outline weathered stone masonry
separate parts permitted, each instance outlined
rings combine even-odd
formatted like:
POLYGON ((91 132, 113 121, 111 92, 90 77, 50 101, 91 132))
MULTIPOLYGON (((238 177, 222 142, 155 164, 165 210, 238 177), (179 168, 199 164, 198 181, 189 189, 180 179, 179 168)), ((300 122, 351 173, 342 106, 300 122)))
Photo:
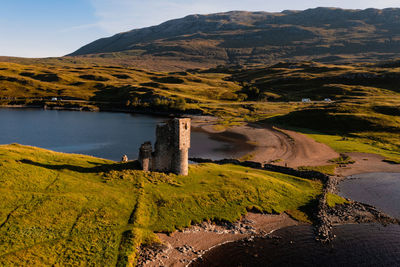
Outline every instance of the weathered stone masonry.
POLYGON ((139 152, 139 161, 141 164, 143 170, 145 171, 149 171, 151 170, 152 162, 152 147, 151 142, 145 142, 145 143, 141 145, 139 152))
POLYGON ((190 146, 190 134, 191 120, 188 118, 175 118, 162 125, 157 125, 156 132, 156 140, 154 153, 152 150, 151 142, 146 142, 140 147, 139 156, 139 161, 144 171, 149 171, 172 172, 179 175, 188 175, 188 153, 190 146))

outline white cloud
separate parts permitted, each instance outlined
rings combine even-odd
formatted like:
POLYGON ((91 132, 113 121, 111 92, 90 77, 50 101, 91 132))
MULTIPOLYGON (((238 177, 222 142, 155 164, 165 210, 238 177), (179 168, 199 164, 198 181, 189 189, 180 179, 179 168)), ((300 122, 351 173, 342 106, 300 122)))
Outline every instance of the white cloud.
POLYGON ((100 27, 98 23, 91 23, 93 24, 88 24, 78 25, 63 29, 58 32, 71 32, 84 30, 89 29, 100 27))
POLYGON ((191 14, 203 14, 235 10, 262 11, 276 12, 288 9, 297 9, 299 10, 321 6, 364 9, 371 7, 379 8, 392 7, 400 7, 400 1, 388 0, 356 0, 352 1, 344 0, 336 0, 338 1, 326 0, 319 1, 311 0, 305 0, 301 1, 295 0, 210 0, 146 0, 142 1, 134 0, 91 0, 97 16, 99 20, 98 25, 110 34, 158 24, 170 19, 179 18, 191 14))

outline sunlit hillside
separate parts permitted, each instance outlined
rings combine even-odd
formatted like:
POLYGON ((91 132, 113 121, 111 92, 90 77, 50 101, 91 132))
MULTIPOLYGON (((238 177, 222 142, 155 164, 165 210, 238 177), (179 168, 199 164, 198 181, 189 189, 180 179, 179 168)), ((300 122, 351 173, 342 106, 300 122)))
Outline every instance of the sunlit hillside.
POLYGON ((159 242, 154 232, 171 232, 205 220, 224 221, 235 221, 245 214, 247 209, 255 209, 269 213, 281 213, 286 211, 299 220, 309 220, 302 207, 310 204, 322 190, 322 182, 298 178, 282 174, 231 165, 200 164, 191 166, 189 176, 184 177, 159 173, 146 173, 135 169, 135 163, 117 163, 87 156, 57 153, 41 149, 13 144, 0 147, 0 202, 0 262, 1 266, 85 265, 108 266, 125 266, 136 261, 136 248, 142 244, 159 242))

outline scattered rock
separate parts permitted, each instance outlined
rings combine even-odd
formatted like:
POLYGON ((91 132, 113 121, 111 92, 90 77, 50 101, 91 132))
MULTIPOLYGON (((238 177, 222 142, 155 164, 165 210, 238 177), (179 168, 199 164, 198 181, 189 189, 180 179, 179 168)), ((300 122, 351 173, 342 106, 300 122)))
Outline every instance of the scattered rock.
POLYGON ((139 255, 138 259, 137 266, 144 266, 159 259, 160 258, 168 258, 168 256, 164 254, 171 248, 163 244, 157 244, 159 243, 156 244, 148 245, 144 245, 139 248, 139 255))

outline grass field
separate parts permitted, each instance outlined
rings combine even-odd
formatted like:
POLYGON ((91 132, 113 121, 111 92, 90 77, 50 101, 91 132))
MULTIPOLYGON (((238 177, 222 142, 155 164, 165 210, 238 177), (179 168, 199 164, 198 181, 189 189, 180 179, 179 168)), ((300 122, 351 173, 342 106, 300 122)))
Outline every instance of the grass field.
POLYGON ((349 202, 345 199, 337 195, 330 193, 328 193, 326 197, 326 200, 329 207, 334 207, 338 204, 342 204, 347 203, 349 202))
MULTIPOLYGON (((372 140, 367 138, 352 138, 350 137, 344 138, 341 136, 336 135, 320 134, 306 134, 309 136, 319 142, 324 143, 328 145, 338 152, 354 152, 369 153, 381 155, 387 159, 393 162, 400 164, 400 149, 396 146, 391 145, 390 143, 386 143, 372 140)), ((397 144, 398 140, 395 141, 397 144)))
POLYGON ((255 209, 269 213, 281 213, 285 211, 302 220, 309 220, 308 216, 304 211, 322 190, 321 182, 298 178, 277 173, 230 165, 203 164, 190 166, 190 174, 186 177, 156 173, 145 173, 134 169, 134 163, 117 163, 87 156, 57 153, 37 148, 14 144, 0 146, 0 239, 0 266, 21 265, 72 265, 123 266, 135 263, 136 249, 140 244, 158 242, 154 232, 171 232, 205 220, 222 221, 236 221, 249 209, 255 209))

